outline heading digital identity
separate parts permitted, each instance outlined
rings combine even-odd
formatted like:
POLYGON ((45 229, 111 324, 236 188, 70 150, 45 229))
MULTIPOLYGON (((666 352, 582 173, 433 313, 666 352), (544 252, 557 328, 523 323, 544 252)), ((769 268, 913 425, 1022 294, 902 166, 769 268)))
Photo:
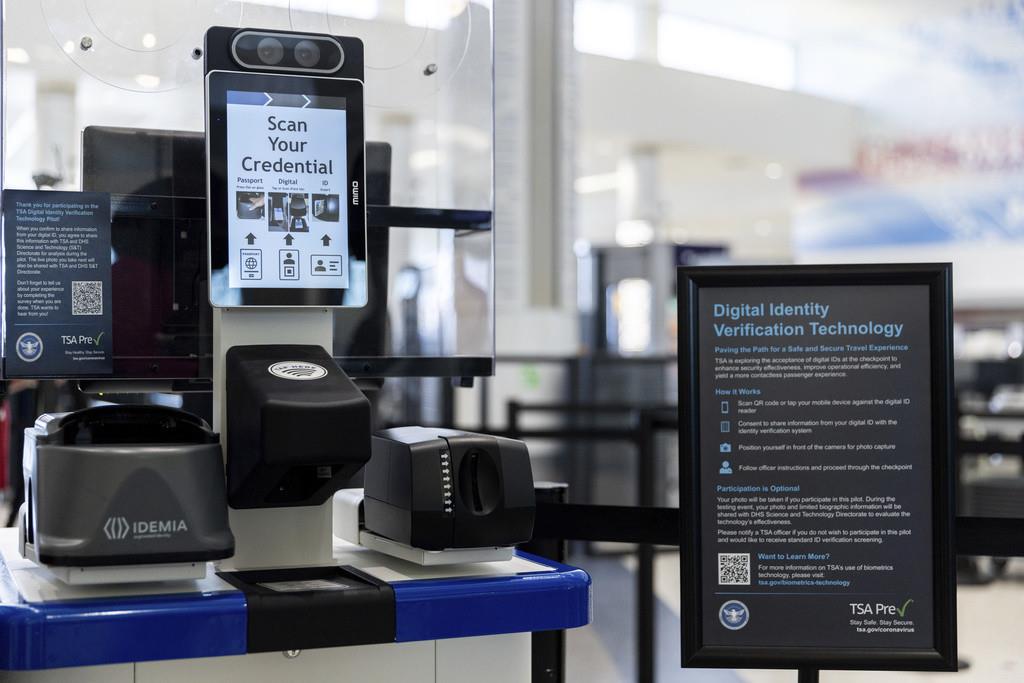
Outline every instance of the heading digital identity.
POLYGON ((817 302, 810 302, 795 304, 785 303, 762 302, 753 304, 713 304, 713 317, 727 319, 737 324, 714 323, 715 335, 719 337, 758 337, 815 336, 878 336, 891 339, 901 337, 904 327, 903 323, 896 322, 829 320, 830 305, 817 302), (784 321, 764 322, 743 321, 747 318, 766 318, 818 318, 814 320, 788 323, 784 321))

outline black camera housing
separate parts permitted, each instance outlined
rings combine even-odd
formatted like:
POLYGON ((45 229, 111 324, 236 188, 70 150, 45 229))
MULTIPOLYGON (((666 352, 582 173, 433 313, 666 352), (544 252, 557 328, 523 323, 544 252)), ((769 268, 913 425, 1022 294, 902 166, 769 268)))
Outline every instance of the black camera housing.
POLYGON ((226 460, 228 503, 234 509, 323 505, 337 490, 346 486, 370 458, 372 425, 369 401, 322 347, 307 345, 253 345, 232 347, 226 354, 225 363, 227 414, 225 433, 227 438, 226 460), (290 364, 322 369, 322 377, 309 377, 287 372, 273 371, 276 366, 290 364))
POLYGON ((357 38, 304 32, 224 27, 211 27, 206 31, 204 51, 205 72, 221 70, 276 74, 315 75, 364 80, 364 50, 362 41, 357 38), (267 38, 278 41, 282 47, 280 60, 274 63, 262 60, 259 54, 259 43, 267 38), (316 61, 303 63, 300 59, 305 43, 311 43, 320 52, 316 61))

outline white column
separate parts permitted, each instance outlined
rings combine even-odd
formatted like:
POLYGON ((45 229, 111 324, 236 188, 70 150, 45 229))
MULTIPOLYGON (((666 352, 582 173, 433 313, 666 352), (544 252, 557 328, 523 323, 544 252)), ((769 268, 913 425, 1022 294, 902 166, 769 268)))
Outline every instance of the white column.
MULTIPOLYGON (((234 556, 220 563, 221 570, 231 570, 322 565, 331 563, 333 547, 331 499, 319 506, 287 507, 260 509, 229 510, 229 522, 237 544, 234 556)), ((214 429, 220 433, 222 449, 227 453, 225 355, 232 346, 264 344, 296 344, 319 345, 330 353, 333 347, 333 312, 329 309, 214 309, 213 386, 213 409, 214 429)))
POLYGON ((627 155, 620 160, 618 167, 619 185, 617 193, 617 216, 620 229, 632 235, 639 236, 642 230, 639 224, 647 224, 651 228, 650 242, 653 238, 660 218, 660 206, 658 180, 658 152, 655 147, 634 147, 627 155))

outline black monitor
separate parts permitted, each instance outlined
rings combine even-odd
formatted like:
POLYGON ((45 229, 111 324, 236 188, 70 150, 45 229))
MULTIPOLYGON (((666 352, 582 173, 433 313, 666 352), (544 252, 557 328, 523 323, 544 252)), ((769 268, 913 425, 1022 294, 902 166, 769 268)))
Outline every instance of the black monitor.
MULTIPOLYGON (((205 142, 203 133, 91 126, 82 131, 82 190, 111 193, 111 228, 113 311, 113 380, 175 380, 175 390, 207 385, 212 375, 212 310, 209 304, 206 256, 205 142)), ((385 356, 388 229, 369 230, 367 251, 375 266, 368 278, 368 306, 336 311, 334 355, 339 358, 385 356)), ((366 147, 367 204, 384 205, 390 203, 390 145, 370 142, 366 147)), ((327 202, 319 207, 312 198, 312 210, 332 211, 327 202)), ((356 375, 361 364, 345 369, 356 375)), ((365 374, 375 374, 377 368, 368 368, 365 374)))
POLYGON ((206 235, 205 182, 203 177, 204 135, 198 132, 143 130, 92 126, 85 129, 82 136, 82 190, 111 193, 111 227, 113 315, 113 377, 119 379, 146 379, 203 380, 211 376, 212 318, 208 300, 208 278, 205 265, 206 235))
POLYGON ((207 122, 206 126, 209 181, 210 300, 215 307, 361 307, 367 304, 367 261, 364 133, 363 116, 363 84, 357 78, 213 70, 206 77, 207 122))

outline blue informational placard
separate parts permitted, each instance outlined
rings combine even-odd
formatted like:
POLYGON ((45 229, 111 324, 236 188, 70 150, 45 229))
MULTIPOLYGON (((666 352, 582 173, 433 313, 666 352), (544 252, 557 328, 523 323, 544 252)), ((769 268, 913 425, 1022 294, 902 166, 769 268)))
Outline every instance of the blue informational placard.
POLYGON ((99 193, 5 190, 3 196, 5 267, 4 289, 5 357, 4 376, 9 377, 100 377, 112 373, 112 348, 110 194, 99 193))
POLYGON ((956 579, 953 535, 955 478, 952 382, 952 267, 948 264, 690 267, 678 269, 681 479, 683 664, 691 667, 904 670, 956 670, 956 579))

